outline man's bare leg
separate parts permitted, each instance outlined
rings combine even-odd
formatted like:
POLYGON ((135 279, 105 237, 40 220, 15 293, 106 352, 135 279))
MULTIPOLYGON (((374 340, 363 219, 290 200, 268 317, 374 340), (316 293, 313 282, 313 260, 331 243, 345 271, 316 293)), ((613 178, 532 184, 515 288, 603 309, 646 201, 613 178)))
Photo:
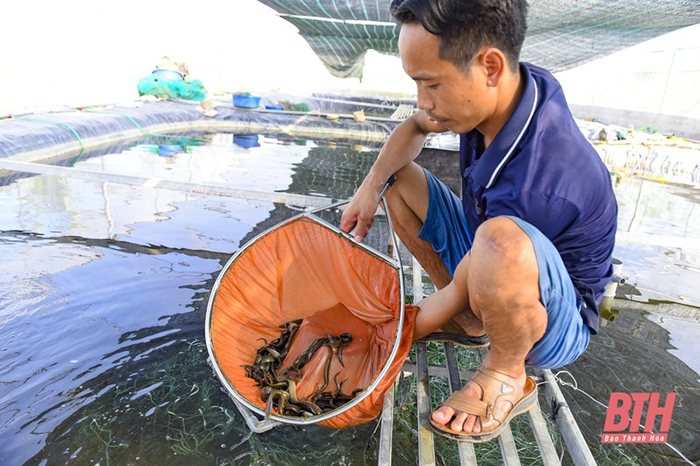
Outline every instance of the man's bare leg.
MULTIPOLYGON (((524 363, 527 355, 534 345, 545 333, 547 322, 547 312, 539 300, 539 271, 533 246, 529 237, 510 219, 499 217, 487 221, 477 230, 471 252, 465 259, 468 265, 467 284, 470 306, 476 316, 482 320, 491 343, 491 348, 483 362, 485 368, 500 371, 516 379, 524 386, 526 380, 524 363)), ((456 412, 452 408, 444 406, 433 412, 432 419, 441 424, 449 423, 451 429, 468 433, 481 433, 481 424, 477 416, 456 412)), ((482 395, 481 387, 469 381, 462 390, 470 396, 480 399, 482 395)))
MULTIPOLYGON (((438 289, 442 289, 453 280, 440 257, 433 249, 431 244, 419 238, 418 235, 426 219, 429 201, 429 190, 424 170, 415 163, 411 163, 395 174, 397 179, 393 187, 389 190, 386 198, 392 218, 394 229, 403 243, 426 271, 438 289)), ((484 328, 482 324, 468 308, 461 315, 442 328, 446 331, 460 332, 473 336, 480 336, 484 334, 484 328)))
POLYGON ((394 228, 400 239, 422 266, 439 289, 444 288, 452 279, 439 255, 434 251, 430 243, 417 237, 422 228, 427 215, 429 200, 429 191, 427 181, 423 169, 415 163, 411 163, 395 174, 397 178, 395 184, 388 192, 386 197, 392 218, 394 228))

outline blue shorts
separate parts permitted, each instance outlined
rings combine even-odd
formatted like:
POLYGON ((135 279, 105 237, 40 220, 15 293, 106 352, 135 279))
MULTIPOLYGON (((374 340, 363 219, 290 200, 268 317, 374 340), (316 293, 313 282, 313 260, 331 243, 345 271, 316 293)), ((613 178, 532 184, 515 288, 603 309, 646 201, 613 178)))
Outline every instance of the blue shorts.
MULTIPOLYGON (((540 300, 547 311, 548 320, 545 335, 535 345, 526 358, 526 363, 534 368, 549 369, 559 368, 575 361, 586 349, 590 340, 590 330, 583 321, 580 311, 581 301, 577 299, 572 281, 557 250, 550 240, 535 227, 522 219, 507 216, 514 222, 528 235, 533 244, 538 263, 539 275, 540 300)), ((461 201, 448 188, 431 173, 425 169, 429 190, 429 205, 426 219, 418 237, 430 243, 433 248, 440 256, 451 275, 471 247, 473 240, 473 233, 468 228, 461 201)))

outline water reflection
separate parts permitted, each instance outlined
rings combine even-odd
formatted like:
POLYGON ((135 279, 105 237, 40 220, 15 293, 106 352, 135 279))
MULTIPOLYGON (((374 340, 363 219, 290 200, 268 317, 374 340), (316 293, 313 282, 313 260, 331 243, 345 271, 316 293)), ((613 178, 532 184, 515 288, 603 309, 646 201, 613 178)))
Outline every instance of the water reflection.
MULTIPOLYGON (((162 464, 164 458, 182 457, 182 464, 200 461, 215 464, 279 464, 306 458, 329 464, 347 464, 362 461, 364 452, 349 447, 359 441, 372 443, 372 425, 337 432, 319 427, 273 433, 244 443, 248 430, 207 364, 202 323, 209 290, 228 254, 203 253, 199 251, 135 246, 127 243, 38 238, 16 240, 10 236, 0 243, 0 252, 13 258, 34 247, 64 266, 51 272, 52 287, 45 289, 41 300, 31 306, 38 311, 16 315, 3 322, 0 340, 3 384, 0 417, 0 456, 6 464, 61 462, 71 458, 78 464, 96 463, 129 464, 140 460, 146 464, 162 464), (308 447, 320 435, 333 438, 317 450, 308 447)), ((0 279, 3 290, 11 284, 0 279)), ((40 273, 39 264, 29 275, 40 273)))
POLYGON ((667 184, 636 177, 631 177, 623 180, 615 189, 619 207, 618 224, 618 237, 614 255, 624 262, 624 271, 629 277, 628 281, 642 291, 642 298, 672 301, 691 305, 700 306, 700 290, 697 286, 700 278, 700 190, 693 186, 667 184))
MULTIPOLYGON (((21 296, 37 291, 34 283, 43 279, 49 283, 41 289, 41 296, 28 306, 30 312, 12 313, 12 319, 4 319, 0 336, 0 357, 3 361, 0 415, 1 456, 4 464, 21 464, 38 451, 53 434, 65 435, 65 423, 85 409, 97 411, 108 417, 117 417, 126 409, 123 405, 116 410, 106 409, 99 400, 111 394, 112 388, 128 381, 132 374, 144 369, 136 361, 151 358, 186 335, 201 332, 193 321, 186 325, 171 316, 185 312, 203 300, 196 295, 203 293, 223 258, 201 257, 188 253, 134 247, 129 244, 81 244, 80 240, 34 238, 20 242, 10 235, 4 235, 0 247, 4 257, 21 256, 33 250, 41 251, 44 257, 31 264, 24 274, 34 279, 19 283, 5 274, 0 279, 0 289, 12 289, 21 296), (42 264, 49 258, 53 268, 51 275, 43 275, 42 264)), ((99 457, 86 456, 81 462, 100 461, 99 457)), ((3 305, 0 312, 4 316, 13 310, 3 305)))
POLYGON ((259 136, 254 134, 247 134, 243 135, 233 135, 233 143, 237 145, 246 149, 256 147, 260 147, 259 136))
POLYGON ((700 191, 696 187, 681 185, 673 185, 638 177, 630 177, 618 184, 615 190, 620 209, 619 222, 619 229, 625 232, 668 235, 690 237, 697 239, 700 247, 700 207, 700 191))

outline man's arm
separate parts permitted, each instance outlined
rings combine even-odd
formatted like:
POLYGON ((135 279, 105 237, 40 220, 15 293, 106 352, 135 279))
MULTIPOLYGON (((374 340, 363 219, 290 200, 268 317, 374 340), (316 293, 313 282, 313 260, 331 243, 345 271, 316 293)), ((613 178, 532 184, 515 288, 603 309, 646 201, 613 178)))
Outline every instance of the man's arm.
POLYGON ((418 305, 420 309, 416 318, 414 332, 414 340, 419 339, 431 333, 465 310, 469 308, 468 277, 468 263, 465 259, 468 257, 469 253, 460 262, 455 271, 453 279, 445 288, 437 291, 421 301, 418 305))
POLYGON ((362 242, 373 222, 377 206, 380 200, 379 195, 384 185, 390 176, 413 161, 421 151, 427 135, 432 132, 445 132, 446 128, 437 126, 435 122, 431 121, 425 111, 421 111, 413 115, 397 126, 387 140, 375 162, 343 214, 340 227, 341 231, 348 232, 355 228, 355 239, 362 242))

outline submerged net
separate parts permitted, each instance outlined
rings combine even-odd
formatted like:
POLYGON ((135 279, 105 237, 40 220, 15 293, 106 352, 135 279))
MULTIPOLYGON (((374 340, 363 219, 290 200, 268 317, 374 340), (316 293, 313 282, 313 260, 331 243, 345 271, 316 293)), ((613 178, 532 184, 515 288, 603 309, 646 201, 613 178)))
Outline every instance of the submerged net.
MULTIPOLYGON (((528 31, 521 55, 522 60, 541 66, 553 72, 563 71, 678 29, 700 23, 700 5, 697 0, 581 0, 574 2, 567 0, 530 0, 528 31)), ((285 19, 295 26, 333 76, 361 78, 366 51, 370 49, 386 54, 398 55, 397 43, 399 27, 389 13, 390 0, 258 0, 276 11, 285 19)))

